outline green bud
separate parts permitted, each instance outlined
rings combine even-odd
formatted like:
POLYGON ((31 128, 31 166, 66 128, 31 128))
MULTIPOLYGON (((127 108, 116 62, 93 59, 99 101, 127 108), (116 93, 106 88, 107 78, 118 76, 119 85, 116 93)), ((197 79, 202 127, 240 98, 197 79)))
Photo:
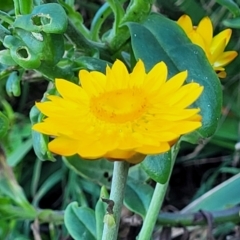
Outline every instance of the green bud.
POLYGON ((105 214, 103 222, 110 228, 114 227, 115 225, 116 227, 116 224, 113 214, 112 214, 106 213, 108 214, 105 214))
POLYGON ((20 80, 21 82, 22 73, 21 75, 19 71, 15 71, 11 73, 8 78, 6 84, 6 91, 10 97, 12 95, 16 97, 17 97, 21 95, 20 80))

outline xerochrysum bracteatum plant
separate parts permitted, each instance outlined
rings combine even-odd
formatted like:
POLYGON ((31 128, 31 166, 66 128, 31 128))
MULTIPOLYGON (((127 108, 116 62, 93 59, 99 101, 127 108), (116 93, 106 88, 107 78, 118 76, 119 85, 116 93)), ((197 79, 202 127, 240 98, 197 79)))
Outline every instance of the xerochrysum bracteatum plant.
MULTIPOLYGON (((218 77, 226 77, 226 67, 237 55, 236 50, 224 51, 230 40, 232 30, 228 29, 213 37, 213 27, 209 17, 203 18, 197 27, 193 26, 191 19, 185 14, 177 22, 159 13, 152 13, 153 1, 133 0, 129 2, 108 0, 91 15, 86 26, 81 11, 76 11, 77 1, 46 1, 16 0, 8 11, 0 11, 0 39, 1 43, 0 60, 0 78, 5 91, 0 97, 0 133, 1 141, 0 170, 2 171, 0 187, 0 198, 3 202, 0 207, 0 215, 13 221, 26 220, 32 225, 33 233, 36 238, 42 235, 40 224, 48 223, 51 240, 58 235, 62 238, 69 235, 75 239, 100 240, 117 240, 123 203, 127 209, 141 216, 140 230, 136 237, 140 240, 150 240, 155 229, 159 225, 157 221, 176 159, 183 141, 196 144, 201 140, 211 137, 216 131, 222 106, 222 87, 218 77), (24 84, 38 84, 40 80, 43 85, 37 89, 37 96, 31 101, 30 119, 27 132, 21 140, 25 147, 16 154, 14 145, 10 141, 18 119, 13 107, 5 100, 19 97, 21 103, 27 96, 24 84), (62 193, 59 210, 42 208, 40 201, 44 191, 51 192, 54 181, 61 182, 64 174, 55 170, 49 178, 41 178, 41 166, 46 161, 52 161, 52 165, 61 165, 67 175, 70 183, 65 183, 68 190, 62 193), (11 167, 17 167, 20 162, 24 165, 24 157, 33 146, 36 160, 32 169, 33 175, 32 196, 20 187, 11 167), (93 198, 89 202, 84 196, 84 190, 93 198), (61 231, 55 226, 65 226, 67 231, 61 231), (44 186, 38 190, 38 183, 46 181, 44 186)), ((26 112, 24 120, 29 123, 26 112)))

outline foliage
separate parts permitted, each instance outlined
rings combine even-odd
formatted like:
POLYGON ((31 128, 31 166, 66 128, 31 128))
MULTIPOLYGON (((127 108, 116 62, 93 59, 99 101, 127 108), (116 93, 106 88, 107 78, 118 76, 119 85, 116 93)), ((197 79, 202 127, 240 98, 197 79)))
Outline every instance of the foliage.
MULTIPOLYGON (((227 77, 220 82, 201 48, 192 43, 175 21, 184 13, 189 15, 196 25, 206 14, 211 18, 216 33, 228 27, 234 28, 228 49, 239 51, 240 2, 227 0, 214 2, 189 0, 183 1, 146 0, 118 1, 107 0, 103 5, 95 1, 61 0, 57 1, 27 0, 13 0, 0 2, 0 189, 0 239, 67 239, 71 236, 75 239, 101 239, 104 226, 103 221, 107 215, 111 222, 111 213, 106 214, 107 205, 100 198, 108 199, 113 173, 113 163, 104 159, 89 161, 76 155, 62 158, 50 152, 47 147, 50 137, 32 130, 30 126, 43 120, 44 116, 34 105, 34 101, 46 101, 47 95, 57 95, 54 84, 55 78, 63 78, 76 83, 79 70, 83 69, 99 71, 105 73, 106 66, 119 59, 131 70, 138 59, 142 59, 148 72, 158 61, 164 61, 169 68, 168 78, 181 71, 188 70, 188 82, 195 81, 204 87, 204 92, 194 106, 201 108, 202 128, 183 137, 168 153, 147 156, 141 164, 130 166, 124 201, 126 211, 122 217, 122 227, 129 230, 129 235, 120 239, 135 239, 138 233, 130 232, 136 225, 140 227, 147 214, 156 183, 167 185, 171 174, 168 197, 163 206, 172 205, 182 210, 178 214, 195 213, 201 209, 210 212, 230 209, 240 203, 240 195, 237 190, 239 183, 239 158, 240 148, 239 137, 240 105, 238 68, 240 57, 236 58, 233 63, 226 67, 227 77), (142 219, 134 224, 136 216, 142 219)), ((229 213, 222 224, 210 230, 216 238, 232 234, 235 226, 229 213)), ((169 226, 175 226, 177 219, 165 218, 169 226)), ((158 220, 155 229, 165 224, 163 220, 158 220)), ((193 230, 189 228, 192 235, 198 230, 199 226, 193 230)), ((234 222, 240 222, 240 219, 234 218, 234 222)))

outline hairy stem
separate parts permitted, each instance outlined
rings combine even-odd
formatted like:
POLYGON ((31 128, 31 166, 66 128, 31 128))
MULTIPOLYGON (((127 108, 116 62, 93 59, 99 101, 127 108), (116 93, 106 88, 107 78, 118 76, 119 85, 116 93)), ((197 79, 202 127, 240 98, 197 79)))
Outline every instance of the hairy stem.
POLYGON ((113 176, 112 183, 111 187, 110 200, 114 202, 113 211, 113 215, 115 222, 116 223, 112 226, 108 226, 110 225, 106 222, 105 221, 103 233, 102 240, 117 240, 119 225, 121 212, 124 196, 125 187, 128 173, 129 165, 130 164, 124 161, 115 161, 114 164, 113 176))

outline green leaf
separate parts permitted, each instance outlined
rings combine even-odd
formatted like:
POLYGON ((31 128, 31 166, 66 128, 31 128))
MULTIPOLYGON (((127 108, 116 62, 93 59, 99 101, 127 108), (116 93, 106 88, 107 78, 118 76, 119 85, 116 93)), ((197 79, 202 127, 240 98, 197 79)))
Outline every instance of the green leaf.
MULTIPOLYGON (((3 42, 3 41, 6 36, 11 34, 11 32, 6 28, 2 25, 0 25, 0 41, 3 42)), ((3 14, 5 14, 4 12, 3 14)))
MULTIPOLYGON (((55 161, 55 159, 52 154, 48 149, 49 136, 43 134, 36 131, 32 130, 32 142, 35 153, 40 160, 46 160, 55 161)), ((33 125, 39 122, 43 119, 43 115, 40 112, 36 107, 37 106, 33 106, 30 112, 30 116, 31 124, 33 125)), ((43 101, 45 98, 44 96, 43 101)), ((51 92, 50 90, 49 94, 51 92)))
POLYGON ((47 178, 39 188, 37 192, 34 196, 32 203, 34 206, 38 206, 39 204, 39 202, 42 198, 44 196, 49 192, 49 190, 53 188, 58 183, 62 181, 62 177, 63 173, 61 169, 57 170, 59 171, 56 171, 47 178))
POLYGON ((67 207, 65 211, 64 220, 65 225, 68 231, 72 237, 76 240, 96 240, 96 228, 95 215, 93 210, 89 208, 85 207, 79 207, 77 203, 78 202, 71 202, 67 207))
POLYGON ((32 148, 32 140, 33 139, 29 138, 21 144, 21 145, 14 149, 14 150, 7 158, 7 162, 10 167, 15 167, 26 155, 32 148))
POLYGON ((236 17, 238 18, 230 19, 225 19, 223 22, 223 23, 226 27, 239 29, 240 27, 240 17, 236 17))
POLYGON ((33 69, 39 67, 41 63, 38 55, 34 53, 34 51, 25 44, 20 38, 13 36, 7 35, 9 36, 6 36, 3 43, 5 47, 9 48, 10 50, 11 56, 12 58, 17 64, 26 69, 33 69))
POLYGON ((240 10, 237 4, 238 3, 236 3, 232 0, 216 0, 216 2, 227 8, 233 15, 235 17, 240 16, 240 10))
POLYGON ((0 112, 0 139, 5 136, 8 131, 9 127, 10 124, 8 119, 4 114, 0 112))
POLYGON ((171 16, 175 18, 179 16, 180 12, 184 13, 188 15, 189 15, 193 22, 193 23, 197 24, 202 18, 206 16, 206 11, 203 7, 203 6, 199 0, 187 0, 176 2, 176 0, 167 0, 169 1, 163 0, 157 0, 156 3, 158 6, 168 13, 167 15, 171 18, 171 16))
POLYGON ((26 30, 30 32, 35 32, 39 33, 40 32, 53 33, 60 34, 65 32, 68 24, 67 16, 63 8, 59 4, 55 3, 47 3, 49 4, 44 4, 34 7, 34 8, 31 14, 23 15, 17 17, 13 25, 13 27, 17 28, 21 28, 26 30))
POLYGON ((84 56, 82 56, 74 60, 75 64, 80 67, 86 69, 94 71, 99 71, 105 73, 107 65, 109 66, 113 65, 112 64, 106 61, 100 59, 84 56))
POLYGON ((133 51, 136 59, 142 59, 145 64, 147 72, 158 62, 163 61, 167 64, 169 73, 168 74, 169 78, 181 71, 188 70, 188 77, 186 82, 191 82, 193 80, 203 86, 204 86, 204 90, 201 96, 194 105, 201 108, 202 122, 202 127, 198 131, 202 137, 206 138, 212 135, 216 130, 221 110, 222 100, 222 93, 220 81, 208 61, 202 49, 196 45, 192 44, 183 31, 175 22, 170 20, 165 17, 158 14, 151 14, 142 25, 135 23, 130 23, 128 24, 131 34, 133 51))
POLYGON ((168 181, 169 175, 171 171, 172 166, 171 157, 171 151, 170 151, 163 154, 152 155, 148 155, 145 159, 145 160, 141 162, 141 166, 151 178, 155 181, 159 183, 164 184, 168 181))
POLYGON ((240 203, 240 196, 238 191, 240 183, 240 174, 237 174, 209 191, 194 201, 184 208, 181 212, 184 213, 191 212, 195 212, 201 209, 203 210, 210 211, 214 211, 223 210, 234 206, 240 203))
POLYGON ((1 50, 0 53, 0 63, 8 66, 12 66, 16 65, 16 63, 12 58, 10 52, 10 50, 8 49, 3 49, 5 50, 1 50))
POLYGON ((130 178, 128 178, 128 179, 125 192, 124 204, 132 211, 138 214, 143 218, 145 218, 146 214, 152 198, 153 192, 153 188, 147 184, 135 180, 130 178))
POLYGON ((104 186, 101 188, 100 197, 95 207, 95 213, 96 223, 97 239, 102 239, 103 228, 104 226, 104 222, 103 222, 105 214, 106 214, 107 204, 102 201, 101 198, 109 199, 109 195, 105 186, 104 186))
POLYGON ((138 181, 145 182, 149 179, 149 177, 145 170, 143 168, 141 164, 137 164, 135 165, 130 167, 129 171, 128 176, 138 181))
POLYGON ((97 183, 100 185, 104 185, 110 187, 111 180, 112 174, 112 170, 113 166, 112 162, 108 161, 104 159, 94 160, 90 160, 82 159, 77 155, 73 155, 75 156, 65 157, 63 159, 67 166, 81 176, 97 183))
POLYGON ((58 63, 62 57, 64 53, 64 40, 62 35, 60 34, 50 34, 42 32, 40 33, 29 32, 23 29, 17 29, 16 32, 19 38, 23 41, 24 45, 31 49, 31 50, 41 61, 45 61, 49 64, 54 65, 58 63))

